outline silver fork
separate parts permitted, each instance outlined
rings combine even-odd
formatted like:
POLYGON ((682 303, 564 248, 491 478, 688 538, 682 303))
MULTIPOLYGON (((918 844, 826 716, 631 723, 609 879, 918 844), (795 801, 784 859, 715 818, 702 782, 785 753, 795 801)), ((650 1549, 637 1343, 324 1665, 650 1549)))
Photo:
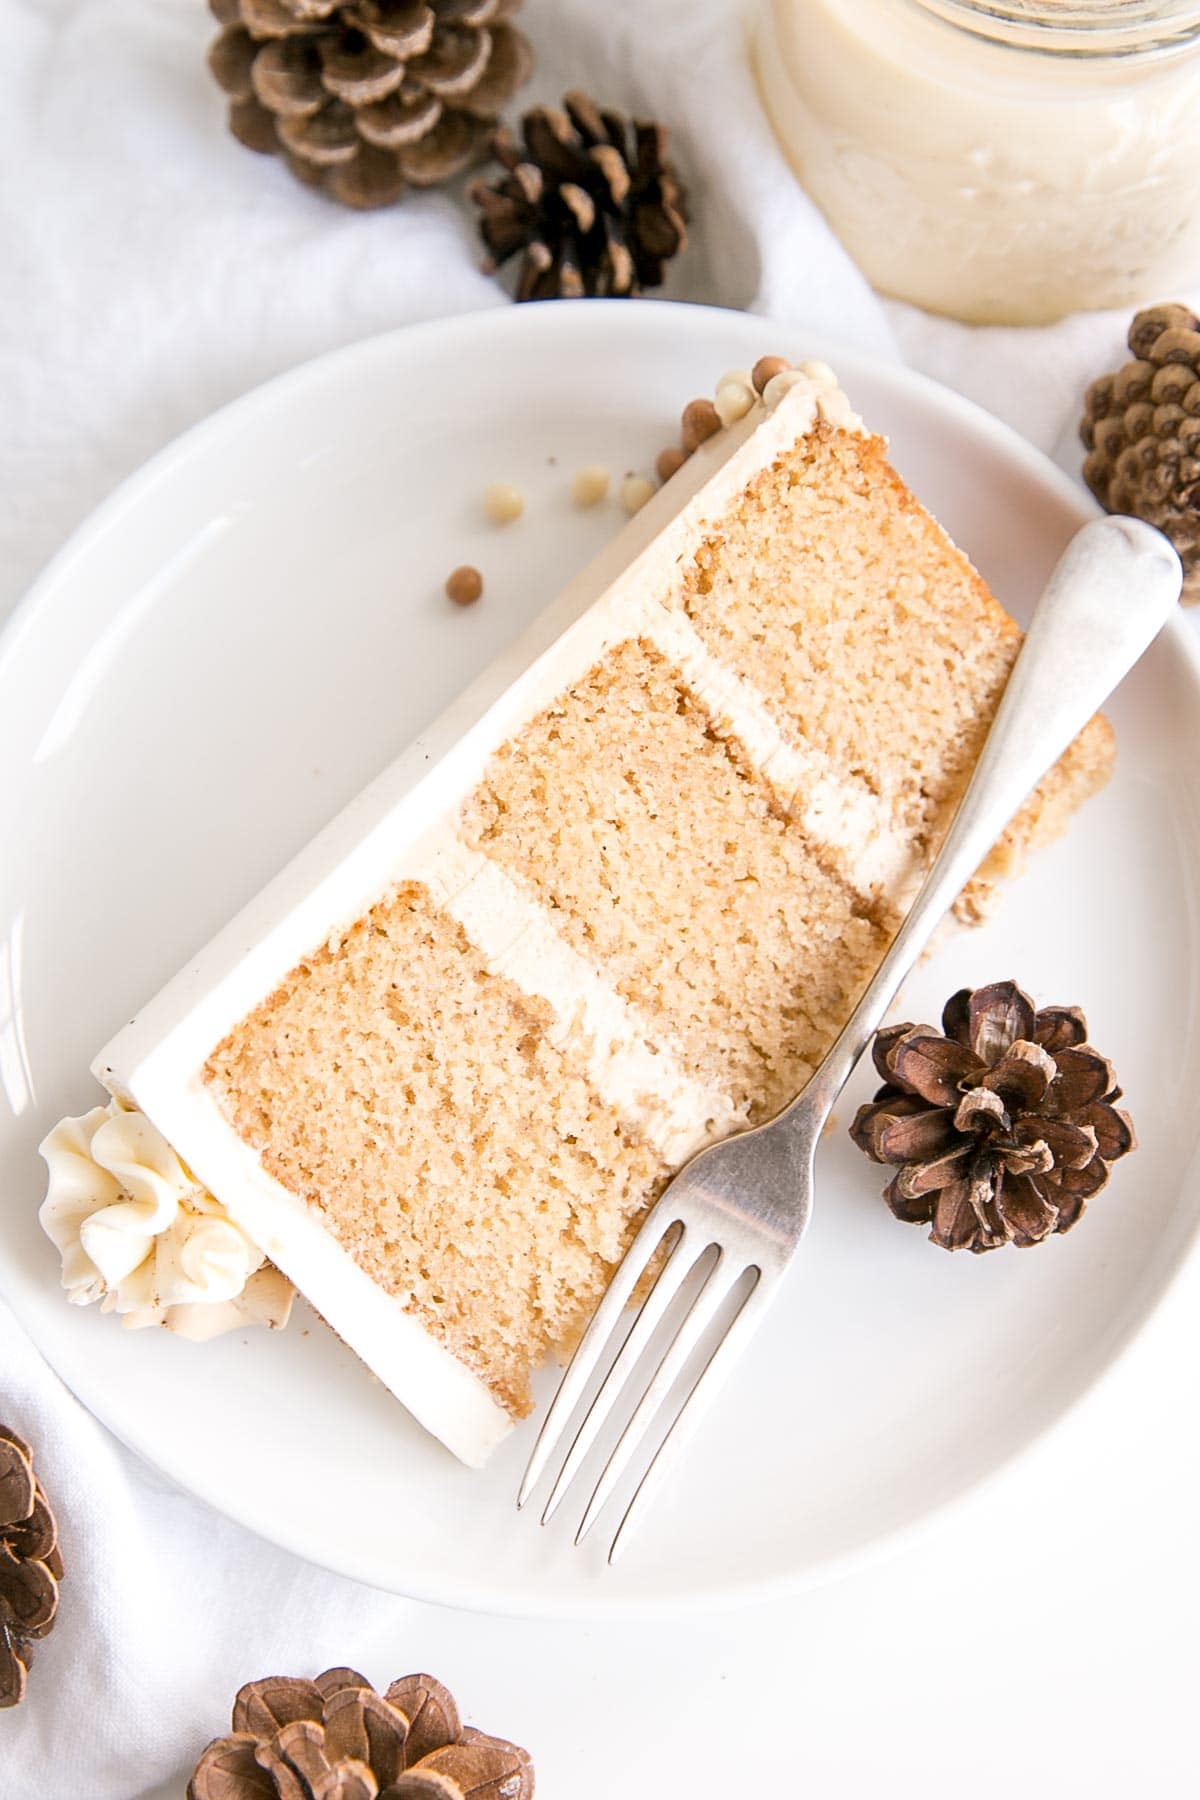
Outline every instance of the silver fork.
POLYGON ((631 1378, 652 1345, 658 1358, 587 1502, 575 1542, 588 1534, 652 1429, 671 1417, 666 1403, 704 1356, 622 1515, 608 1553, 612 1563, 649 1507, 778 1291, 812 1213, 815 1151, 834 1103, 938 923, 1021 804, 1155 637, 1176 604, 1182 586, 1179 559, 1164 537, 1140 521, 1116 517, 1090 522, 1070 542, 1040 601, 967 791, 909 914, 838 1038, 803 1090, 774 1120, 702 1150, 680 1171, 653 1206, 614 1276, 562 1380, 533 1450, 517 1501, 524 1506, 561 1444, 620 1327, 626 1335, 576 1432, 541 1516, 545 1524, 560 1505, 618 1402, 638 1394, 631 1378), (622 1316, 660 1248, 665 1257, 648 1295, 628 1325, 622 1316), (667 1322, 673 1306, 684 1313, 669 1336, 667 1322))

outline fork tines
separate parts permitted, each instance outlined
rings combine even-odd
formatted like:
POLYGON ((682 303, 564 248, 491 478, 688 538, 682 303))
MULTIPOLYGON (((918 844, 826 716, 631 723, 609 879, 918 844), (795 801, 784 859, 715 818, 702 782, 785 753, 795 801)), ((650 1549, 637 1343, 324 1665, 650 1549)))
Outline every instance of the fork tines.
POLYGON ((733 1364, 742 1338, 761 1306, 761 1269, 716 1242, 710 1232, 674 1214, 660 1202, 649 1215, 622 1262, 574 1354, 537 1439, 517 1500, 522 1508, 565 1441, 571 1423, 620 1334, 623 1315, 647 1275, 654 1278, 579 1423, 542 1513, 543 1525, 555 1514, 604 1430, 625 1403, 633 1408, 595 1483, 574 1540, 582 1543, 655 1426, 667 1426, 620 1520, 608 1552, 611 1564, 671 1469, 718 1388, 722 1371, 733 1364), (682 1396, 672 1412, 671 1401, 678 1386, 682 1396), (652 1265, 661 1251, 662 1261, 656 1275, 652 1265))

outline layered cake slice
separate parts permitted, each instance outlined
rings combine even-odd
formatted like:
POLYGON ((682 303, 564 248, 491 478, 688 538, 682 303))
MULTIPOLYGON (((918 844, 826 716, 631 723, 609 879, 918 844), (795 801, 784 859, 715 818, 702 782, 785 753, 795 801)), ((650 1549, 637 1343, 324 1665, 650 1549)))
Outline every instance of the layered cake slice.
MULTIPOLYGON (((708 440, 519 644, 328 828, 102 1052, 93 1066, 118 1112, 145 1115, 145 1131, 252 1249, 272 1261, 427 1428, 466 1461, 478 1464, 529 1405, 532 1370, 575 1338, 645 1210, 681 1162, 706 1142, 779 1109, 825 1052, 883 951, 973 765, 1017 649, 1019 633, 966 560, 901 482, 822 366, 776 374, 741 418, 708 440)), ((1052 831, 1109 770, 1112 735, 1098 718, 1039 789, 963 904, 980 912, 991 876, 1052 831)), ((71 1190, 52 1182, 46 1221, 64 1247, 98 1224, 78 1165, 71 1190)))

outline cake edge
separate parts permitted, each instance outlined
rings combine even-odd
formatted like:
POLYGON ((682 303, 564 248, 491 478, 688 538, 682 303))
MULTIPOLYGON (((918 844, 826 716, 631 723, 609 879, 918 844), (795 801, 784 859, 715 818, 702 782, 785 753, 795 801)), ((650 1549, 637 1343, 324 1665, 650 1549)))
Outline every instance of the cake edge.
POLYGON ((264 1170, 257 1156, 219 1112, 199 1076, 180 1088, 151 1068, 142 1072, 135 1096, 111 1069, 104 1083, 118 1100, 145 1113, 172 1146, 203 1140, 203 1172, 188 1157, 187 1162, 211 1193, 217 1194, 230 1218, 289 1280, 330 1326, 425 1429, 468 1466, 481 1467, 516 1422, 479 1377, 442 1346, 400 1299, 383 1293, 298 1196, 264 1170))

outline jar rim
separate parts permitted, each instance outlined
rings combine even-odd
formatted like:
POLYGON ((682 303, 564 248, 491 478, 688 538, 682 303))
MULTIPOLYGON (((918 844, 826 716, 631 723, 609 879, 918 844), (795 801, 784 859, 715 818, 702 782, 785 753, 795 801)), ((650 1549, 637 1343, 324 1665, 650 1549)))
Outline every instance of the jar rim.
POLYGON ((1200 0, 914 0, 921 10, 965 31, 1013 47, 1075 57, 1164 54, 1200 40, 1200 0))

